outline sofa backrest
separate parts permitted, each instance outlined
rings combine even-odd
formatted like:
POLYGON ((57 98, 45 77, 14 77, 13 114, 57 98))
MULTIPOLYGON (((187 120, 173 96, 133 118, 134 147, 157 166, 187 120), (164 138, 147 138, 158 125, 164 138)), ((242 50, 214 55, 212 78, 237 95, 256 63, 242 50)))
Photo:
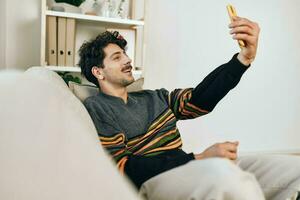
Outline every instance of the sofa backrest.
POLYGON ((81 102, 73 95, 64 82, 56 73, 40 67, 30 69, 25 72, 0 72, 0 123, 0 199, 10 200, 15 199, 31 200, 84 199, 138 199, 137 194, 127 179, 121 176, 112 161, 101 147, 94 125, 88 113, 81 102))

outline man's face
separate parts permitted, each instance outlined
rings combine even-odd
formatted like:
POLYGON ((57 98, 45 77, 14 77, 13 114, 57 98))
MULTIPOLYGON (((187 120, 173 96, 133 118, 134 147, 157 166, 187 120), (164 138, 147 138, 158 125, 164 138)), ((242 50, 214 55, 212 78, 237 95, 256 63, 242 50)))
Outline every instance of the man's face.
POLYGON ((115 44, 110 44, 104 48, 105 56, 104 61, 103 59, 104 68, 102 69, 102 73, 104 77, 104 81, 113 85, 118 86, 125 87, 134 82, 134 79, 132 75, 132 71, 131 60, 127 55, 125 51, 117 45, 115 44))

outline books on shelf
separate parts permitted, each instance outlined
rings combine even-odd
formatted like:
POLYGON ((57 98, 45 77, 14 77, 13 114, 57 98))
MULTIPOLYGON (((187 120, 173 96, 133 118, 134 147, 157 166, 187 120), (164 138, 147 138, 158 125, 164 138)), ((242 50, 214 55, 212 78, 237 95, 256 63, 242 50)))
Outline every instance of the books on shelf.
POLYGON ((46 65, 51 66, 75 67, 79 56, 76 53, 82 43, 100 33, 106 29, 119 31, 122 36, 128 41, 127 50, 127 54, 132 60, 132 65, 137 68, 141 69, 143 65, 143 28, 144 22, 138 20, 142 19, 142 14, 137 12, 138 8, 143 8, 144 0, 134 0, 132 13, 135 20, 126 19, 108 18, 97 16, 90 16, 81 14, 62 12, 57 12, 46 9, 43 14, 46 20, 45 32, 46 34, 45 43, 42 42, 44 52, 42 52, 42 64, 46 60, 46 65), (46 56, 45 60, 43 56, 46 56))

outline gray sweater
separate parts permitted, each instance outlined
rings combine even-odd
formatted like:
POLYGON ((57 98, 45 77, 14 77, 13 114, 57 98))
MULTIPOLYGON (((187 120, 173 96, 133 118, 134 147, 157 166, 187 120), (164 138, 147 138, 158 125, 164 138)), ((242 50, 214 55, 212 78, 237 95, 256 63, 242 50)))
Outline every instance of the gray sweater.
POLYGON ((99 138, 103 146, 113 157, 116 162, 119 169, 127 174, 138 188, 148 179, 160 173, 186 163, 194 158, 192 153, 188 154, 181 150, 182 143, 179 131, 175 123, 179 120, 196 118, 211 112, 216 105, 232 88, 236 86, 247 67, 241 64, 237 59, 237 54, 227 63, 222 65, 209 74, 196 88, 178 89, 169 92, 165 89, 155 90, 145 90, 137 92, 128 93, 128 100, 126 105, 120 97, 111 96, 100 92, 95 96, 89 97, 84 103, 93 120, 98 132, 99 138))

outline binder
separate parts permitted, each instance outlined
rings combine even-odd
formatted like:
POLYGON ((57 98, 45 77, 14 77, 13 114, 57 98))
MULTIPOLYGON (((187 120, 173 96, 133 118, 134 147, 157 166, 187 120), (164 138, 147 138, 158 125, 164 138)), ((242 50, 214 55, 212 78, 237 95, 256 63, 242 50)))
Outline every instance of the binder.
POLYGON ((58 45, 58 63, 57 61, 58 66, 65 66, 66 61, 65 63, 66 42, 66 18, 62 17, 58 17, 58 39, 57 37, 58 45))
POLYGON ((57 64, 57 18, 54 16, 47 16, 47 29, 46 33, 47 39, 47 57, 48 65, 51 65, 56 66, 57 64))
POLYGON ((74 65, 75 53, 75 36, 76 24, 75 19, 69 18, 67 18, 66 21, 66 57, 66 61, 65 65, 68 66, 76 66, 74 65))

